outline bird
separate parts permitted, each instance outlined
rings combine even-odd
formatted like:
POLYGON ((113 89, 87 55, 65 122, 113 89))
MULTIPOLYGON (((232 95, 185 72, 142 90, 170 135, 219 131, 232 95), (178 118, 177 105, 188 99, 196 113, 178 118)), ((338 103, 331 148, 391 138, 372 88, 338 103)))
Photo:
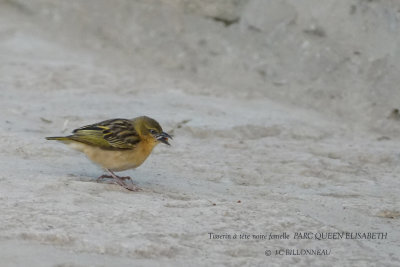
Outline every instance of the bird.
POLYGON ((84 153, 91 161, 100 166, 107 171, 110 175, 102 175, 97 178, 98 182, 105 178, 112 178, 111 182, 119 185, 131 191, 139 191, 141 189, 133 183, 131 177, 123 177, 117 176, 114 172, 122 171, 135 168, 141 165, 151 153, 153 149, 157 144, 162 143, 169 145, 168 139, 173 139, 170 135, 164 131, 157 121, 147 116, 140 116, 133 119, 120 119, 122 118, 111 119, 88 125, 73 130, 72 134, 68 136, 46 137, 47 140, 56 140, 66 144, 74 149, 84 153), (125 180, 130 180, 130 183, 126 183, 125 180))

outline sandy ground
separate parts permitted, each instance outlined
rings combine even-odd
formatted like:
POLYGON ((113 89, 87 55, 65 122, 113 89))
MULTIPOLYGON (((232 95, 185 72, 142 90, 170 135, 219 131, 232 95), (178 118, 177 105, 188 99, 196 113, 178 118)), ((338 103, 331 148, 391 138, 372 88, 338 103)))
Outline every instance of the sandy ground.
POLYGON ((0 250, 1 266, 223 266, 400 266, 400 116, 393 110, 400 107, 400 95, 398 87, 399 54, 399 16, 394 13, 395 1, 327 1, 329 8, 307 0, 303 6, 295 1, 275 1, 268 9, 262 1, 225 1, 226 7, 209 8, 210 1, 114 1, 73 1, 63 2, 2 0, 0 4, 0 250), (131 176, 144 191, 132 193, 116 185, 96 183, 95 179, 103 172, 82 155, 56 142, 45 141, 44 137, 65 134, 80 126, 111 118, 130 118, 145 114, 157 119, 166 131, 174 135, 171 148, 160 144, 140 168, 120 173, 131 176), (344 232, 387 233, 387 238, 371 240, 336 240, 294 239, 295 232, 329 233, 344 232), (290 235, 289 240, 211 239, 209 234, 284 234, 290 235), (327 249, 329 256, 291 256, 273 255, 279 249, 327 249), (345 27, 348 14, 359 16, 340 31, 331 26, 335 20, 345 27), (356 32, 354 22, 367 26, 356 32), (324 17, 328 14, 344 14, 345 18, 332 16, 324 17), (312 22, 306 20, 311 12, 312 22))

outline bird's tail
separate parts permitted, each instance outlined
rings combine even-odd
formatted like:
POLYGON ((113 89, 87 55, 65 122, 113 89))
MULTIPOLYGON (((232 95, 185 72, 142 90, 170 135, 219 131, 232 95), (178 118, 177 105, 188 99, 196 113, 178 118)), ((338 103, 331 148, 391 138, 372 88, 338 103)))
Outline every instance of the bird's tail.
POLYGON ((46 140, 50 140, 65 141, 70 141, 71 139, 67 136, 65 137, 46 137, 46 140))

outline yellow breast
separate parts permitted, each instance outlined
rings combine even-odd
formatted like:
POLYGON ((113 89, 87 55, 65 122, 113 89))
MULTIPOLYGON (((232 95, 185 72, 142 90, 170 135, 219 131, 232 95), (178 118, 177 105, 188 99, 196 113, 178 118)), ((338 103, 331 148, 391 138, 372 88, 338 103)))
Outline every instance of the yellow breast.
POLYGON ((74 142, 68 143, 71 147, 86 154, 87 157, 95 163, 106 169, 113 171, 121 171, 130 169, 135 168, 141 165, 151 153, 154 147, 157 143, 150 140, 144 140, 139 142, 134 149, 124 150, 106 150, 101 148, 88 145, 83 143, 78 142, 74 142))

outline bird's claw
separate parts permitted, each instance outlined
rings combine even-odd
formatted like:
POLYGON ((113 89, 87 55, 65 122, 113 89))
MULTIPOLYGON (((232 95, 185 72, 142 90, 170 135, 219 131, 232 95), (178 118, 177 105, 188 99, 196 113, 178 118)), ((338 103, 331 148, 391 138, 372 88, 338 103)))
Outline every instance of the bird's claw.
POLYGON ((105 181, 106 183, 110 183, 117 184, 123 187, 128 190, 136 192, 139 191, 143 190, 142 189, 135 185, 132 180, 131 177, 127 176, 124 177, 108 175, 101 175, 95 180, 98 182, 99 182, 104 179, 113 179, 109 181, 105 181), (132 183, 128 184, 124 181, 126 180, 130 180, 131 182, 132 183))
POLYGON ((96 180, 96 182, 100 182, 103 178, 104 179, 114 178, 110 175, 103 175, 99 176, 96 180))
POLYGON ((124 180, 132 180, 131 177, 127 176, 121 177, 122 176, 117 176, 120 178, 124 180))
POLYGON ((132 183, 133 184, 124 184, 126 185, 122 186, 128 190, 136 192, 141 191, 143 190, 141 188, 137 186, 132 183))

